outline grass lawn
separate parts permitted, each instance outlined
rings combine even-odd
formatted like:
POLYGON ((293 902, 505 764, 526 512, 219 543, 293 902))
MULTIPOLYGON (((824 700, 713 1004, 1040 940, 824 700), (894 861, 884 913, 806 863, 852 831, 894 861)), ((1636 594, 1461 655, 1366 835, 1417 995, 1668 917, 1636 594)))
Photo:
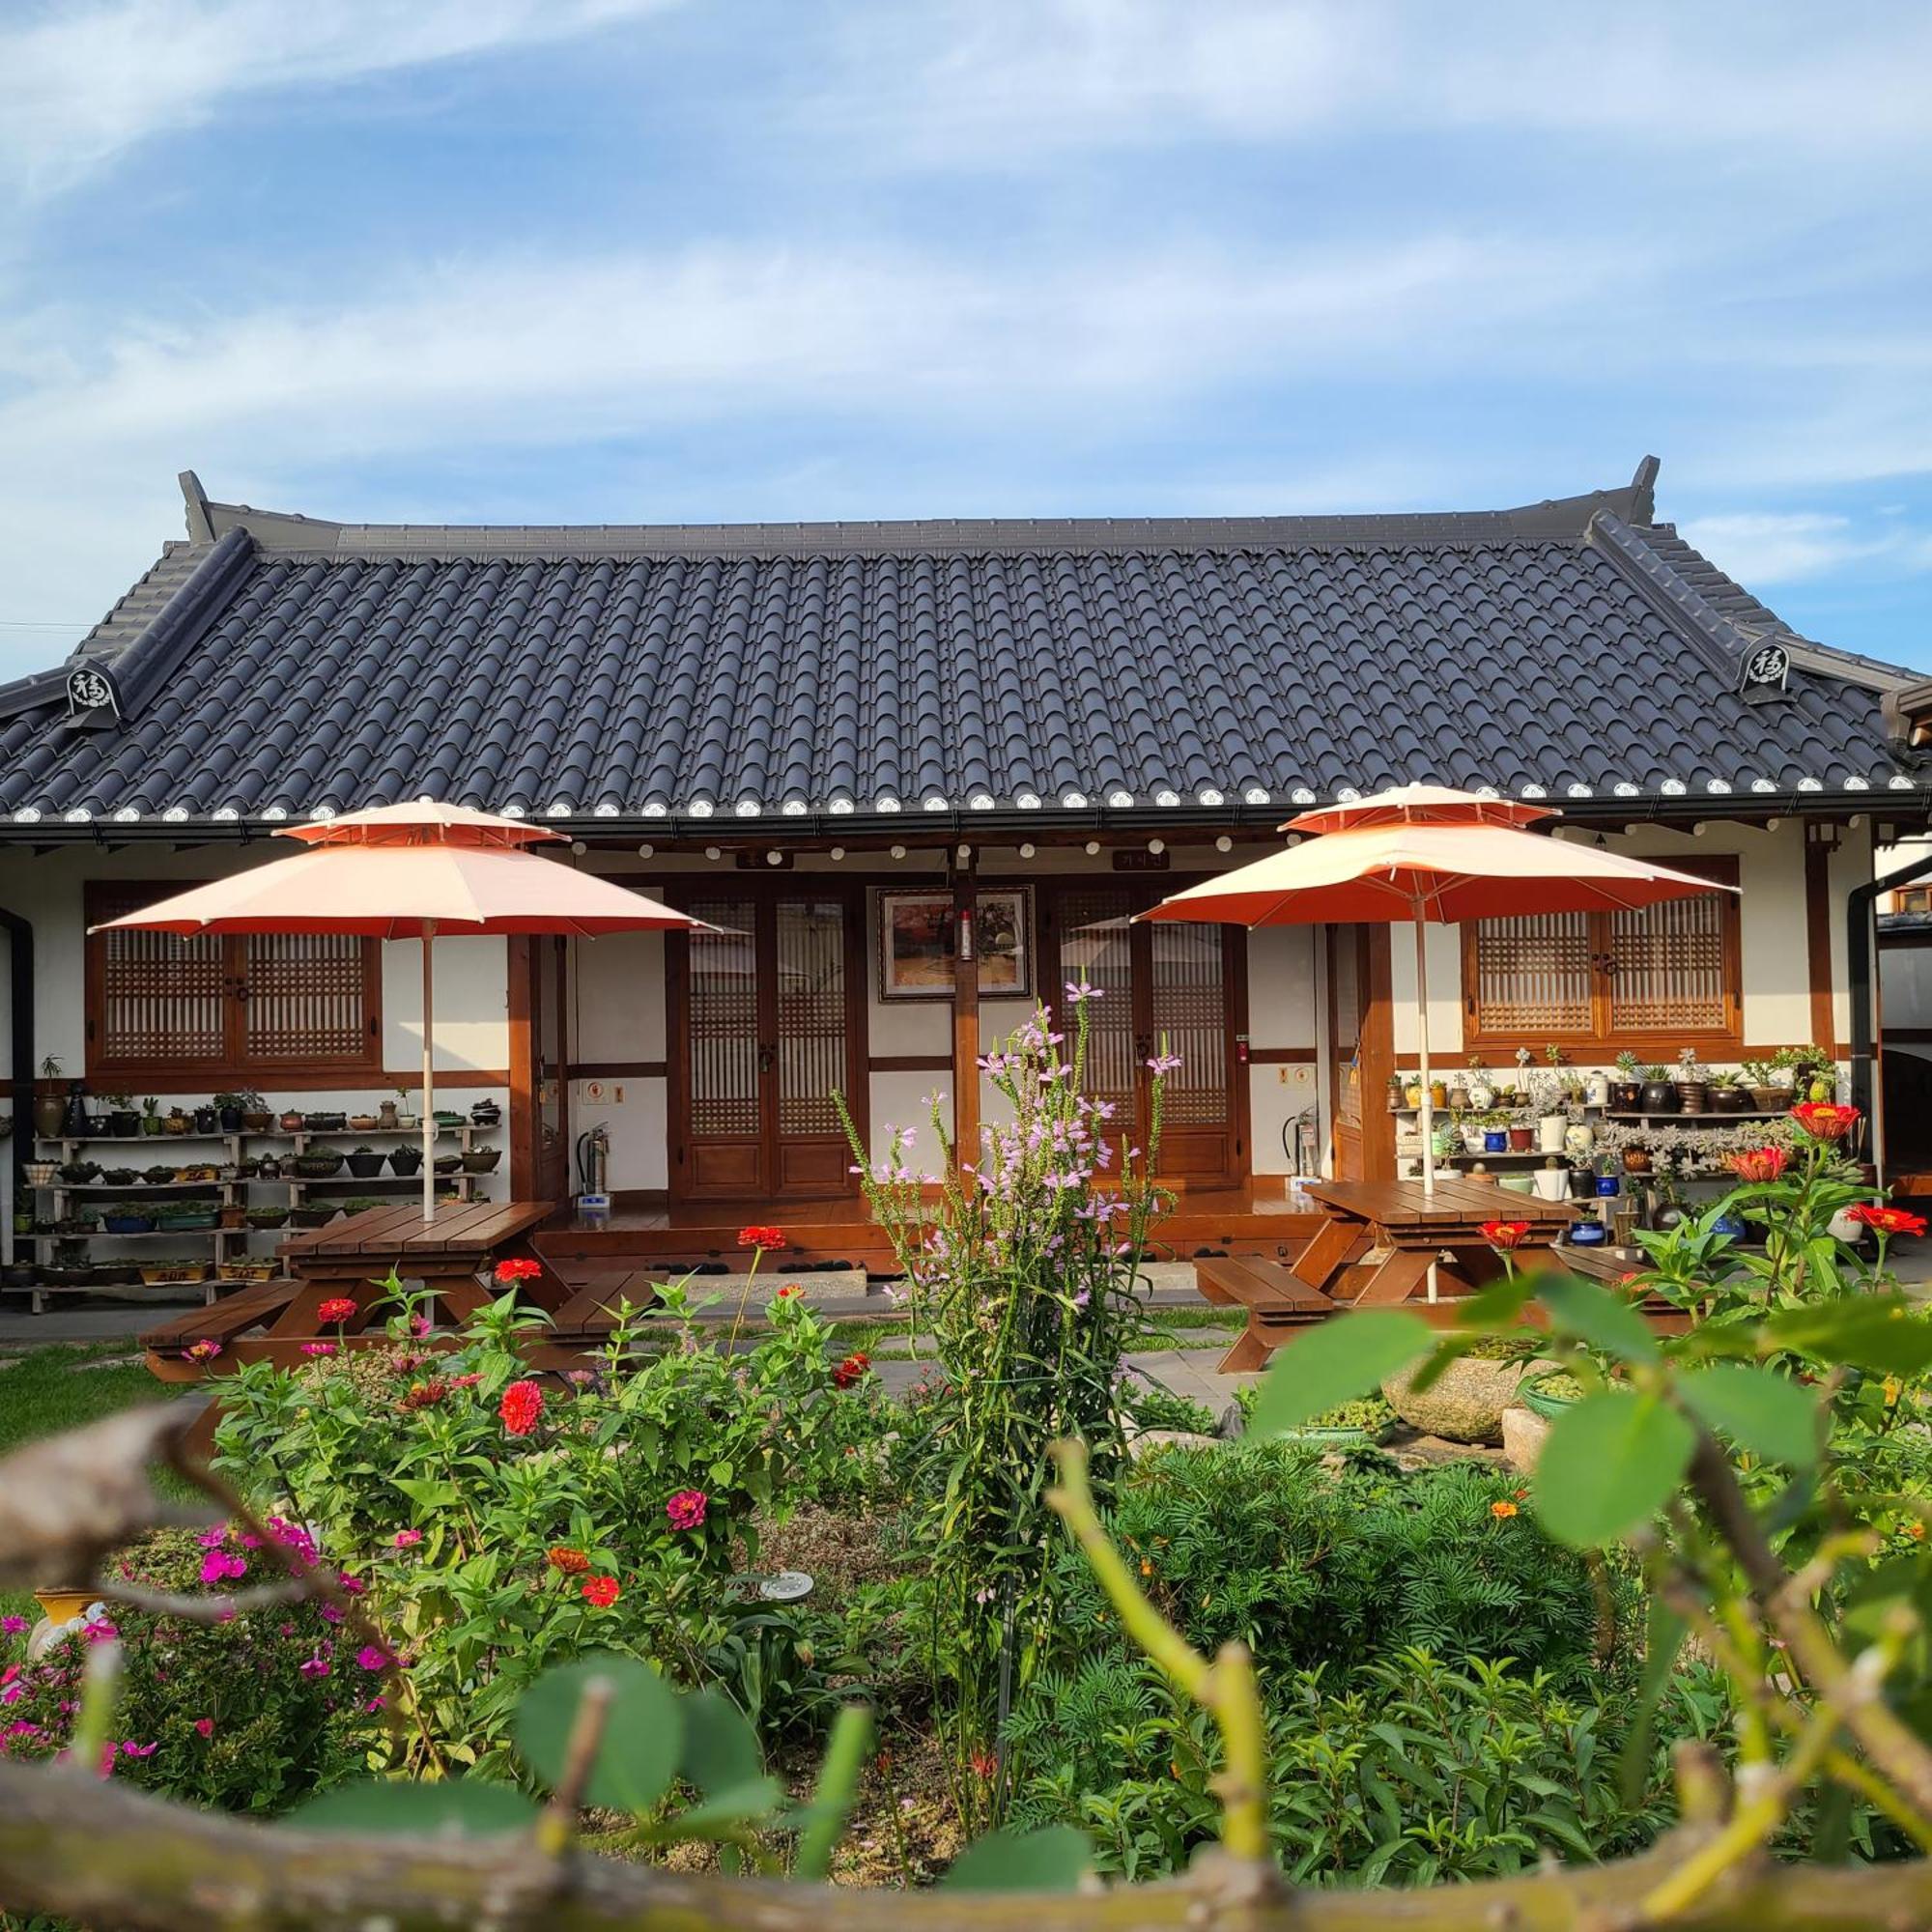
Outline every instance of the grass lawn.
MULTIPOLYGON (((128 1363, 128 1344, 118 1342, 86 1346, 42 1348, 17 1358, 15 1367, 0 1369, 0 1456, 43 1435, 78 1427, 124 1408, 167 1398, 169 1391, 140 1363, 128 1363)), ((0 1593, 0 1612, 37 1618, 40 1613, 30 1595, 0 1593)), ((174 1480, 170 1471, 159 1478, 164 1486, 174 1480)))

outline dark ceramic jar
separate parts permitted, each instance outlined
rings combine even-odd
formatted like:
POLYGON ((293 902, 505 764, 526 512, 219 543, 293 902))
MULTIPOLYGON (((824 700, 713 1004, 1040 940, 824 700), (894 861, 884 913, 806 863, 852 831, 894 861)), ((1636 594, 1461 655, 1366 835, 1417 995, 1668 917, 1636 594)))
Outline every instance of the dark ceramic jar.
POLYGON ((1644 1082, 1641 1091, 1641 1112, 1652 1115, 1678 1113, 1681 1102, 1680 1091, 1676 1083, 1667 1079, 1644 1082))

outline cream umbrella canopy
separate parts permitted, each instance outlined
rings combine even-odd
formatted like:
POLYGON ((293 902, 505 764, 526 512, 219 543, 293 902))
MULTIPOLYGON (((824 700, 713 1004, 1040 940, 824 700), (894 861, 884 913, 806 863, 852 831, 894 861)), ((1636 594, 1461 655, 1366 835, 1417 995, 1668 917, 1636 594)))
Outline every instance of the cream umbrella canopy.
POLYGON ((363 810, 288 828, 282 834, 308 848, 287 859, 198 887, 94 929, 157 930, 180 934, 304 932, 421 941, 423 1014, 422 1197, 425 1222, 434 1218, 434 942, 437 936, 555 934, 588 937, 628 930, 713 931, 714 927, 610 881, 547 860, 528 848, 565 836, 546 828, 452 805, 426 801, 363 810))
POLYGON ((1142 920, 1231 923, 1249 926, 1311 923, 1412 923, 1415 947, 1417 1040, 1423 1094, 1419 1118, 1425 1190, 1435 1182, 1425 932, 1427 923, 1573 911, 1622 910, 1732 888, 1585 844, 1561 841, 1522 829, 1531 822, 1559 815, 1553 808, 1479 796, 1434 785, 1409 785, 1298 815, 1280 829, 1316 837, 1175 895, 1139 916, 1142 920))

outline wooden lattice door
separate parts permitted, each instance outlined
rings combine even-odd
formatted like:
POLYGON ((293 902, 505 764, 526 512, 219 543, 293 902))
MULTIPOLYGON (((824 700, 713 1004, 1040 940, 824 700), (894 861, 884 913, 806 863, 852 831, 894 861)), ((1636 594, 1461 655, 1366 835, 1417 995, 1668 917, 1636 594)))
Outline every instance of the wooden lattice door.
POLYGON ((1046 936, 1058 984, 1086 981, 1101 995, 1090 1003, 1087 1091, 1113 1103, 1116 1121, 1143 1141, 1151 1126, 1149 1061, 1164 1050, 1180 1061, 1166 1079, 1160 1167, 1165 1179, 1202 1185, 1226 1184, 1246 1175, 1247 1155, 1235 1041, 1241 1026, 1236 952, 1223 926, 1187 923, 1134 924, 1131 916, 1152 902, 1153 892, 1121 884, 1071 885, 1048 902, 1046 936))
POLYGON ((833 1095, 862 1094, 865 1065, 861 993, 864 980, 855 908, 842 892, 726 892, 686 899, 686 909, 722 929, 720 935, 673 942, 669 980, 673 1040, 671 1192, 679 1199, 800 1200, 851 1193, 850 1158, 833 1095))

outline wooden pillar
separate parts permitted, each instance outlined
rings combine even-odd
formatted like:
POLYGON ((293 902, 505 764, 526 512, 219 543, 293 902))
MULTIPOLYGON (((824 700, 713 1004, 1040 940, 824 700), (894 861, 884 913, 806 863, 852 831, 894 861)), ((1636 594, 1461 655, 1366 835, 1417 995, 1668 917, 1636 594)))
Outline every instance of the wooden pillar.
POLYGON ((1365 927, 1365 966, 1360 1021, 1359 1070, 1361 1093, 1362 1179, 1374 1180, 1392 1179, 1396 1174, 1395 1117, 1387 1108, 1384 1097, 1389 1077, 1396 1067, 1393 1022, 1391 928, 1376 923, 1365 927))
POLYGON ((954 946, 953 1014, 953 1125, 956 1158, 963 1163, 978 1163, 980 1151, 980 1071, 978 1064, 980 1053, 977 882, 974 862, 970 857, 952 867, 954 946))

